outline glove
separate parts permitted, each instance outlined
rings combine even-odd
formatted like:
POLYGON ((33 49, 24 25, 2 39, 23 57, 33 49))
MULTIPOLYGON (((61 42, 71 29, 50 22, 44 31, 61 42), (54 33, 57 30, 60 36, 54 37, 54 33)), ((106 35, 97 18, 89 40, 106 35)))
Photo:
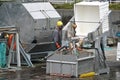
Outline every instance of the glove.
POLYGON ((60 48, 61 47, 59 43, 57 42, 55 43, 57 48, 60 48))

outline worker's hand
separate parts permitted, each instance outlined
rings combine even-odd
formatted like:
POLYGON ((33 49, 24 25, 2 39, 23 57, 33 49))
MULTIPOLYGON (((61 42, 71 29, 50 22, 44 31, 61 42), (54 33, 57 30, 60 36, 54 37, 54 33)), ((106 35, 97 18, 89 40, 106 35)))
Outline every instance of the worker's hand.
POLYGON ((57 41, 56 43, 56 47, 59 48, 61 47, 59 43, 57 41))
POLYGON ((79 47, 77 47, 78 52, 79 51, 81 51, 83 50, 79 47))

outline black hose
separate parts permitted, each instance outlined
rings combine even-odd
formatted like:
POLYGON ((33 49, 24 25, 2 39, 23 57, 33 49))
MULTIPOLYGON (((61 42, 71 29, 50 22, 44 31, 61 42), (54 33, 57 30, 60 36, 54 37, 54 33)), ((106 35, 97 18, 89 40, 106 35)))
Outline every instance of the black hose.
POLYGON ((100 43, 100 47, 102 51, 104 59, 105 61, 106 59, 104 48, 103 42, 103 38, 101 38, 100 43))

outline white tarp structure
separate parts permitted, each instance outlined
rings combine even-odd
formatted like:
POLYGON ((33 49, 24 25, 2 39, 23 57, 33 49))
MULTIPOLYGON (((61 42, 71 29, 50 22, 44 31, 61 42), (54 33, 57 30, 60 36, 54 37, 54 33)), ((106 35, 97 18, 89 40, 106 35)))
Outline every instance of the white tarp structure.
POLYGON ((107 2, 102 2, 95 1, 91 2, 83 2, 77 3, 74 5, 74 9, 75 21, 77 25, 76 31, 76 35, 82 37, 87 37, 88 33, 95 31, 99 26, 100 25, 102 25, 102 33, 103 33, 109 30, 108 20, 109 8, 109 3, 107 2))

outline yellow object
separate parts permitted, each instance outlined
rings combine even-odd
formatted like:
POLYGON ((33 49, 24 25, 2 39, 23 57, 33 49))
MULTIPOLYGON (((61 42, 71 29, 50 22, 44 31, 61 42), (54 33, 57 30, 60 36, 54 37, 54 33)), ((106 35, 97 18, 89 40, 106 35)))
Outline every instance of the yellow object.
POLYGON ((57 23, 57 27, 59 27, 63 26, 63 22, 62 21, 58 21, 57 23))
POLYGON ((83 78, 95 76, 95 72, 89 72, 87 73, 82 74, 81 73, 80 78, 83 78))

